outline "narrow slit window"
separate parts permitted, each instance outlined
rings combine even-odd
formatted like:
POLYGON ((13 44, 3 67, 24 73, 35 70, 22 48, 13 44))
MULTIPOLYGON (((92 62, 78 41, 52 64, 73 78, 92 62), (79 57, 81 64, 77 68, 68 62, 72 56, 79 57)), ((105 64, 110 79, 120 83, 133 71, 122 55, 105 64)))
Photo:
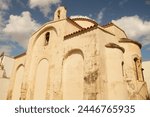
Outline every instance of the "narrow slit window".
POLYGON ((135 73, 136 73, 137 80, 139 80, 138 70, 138 66, 137 63, 138 59, 136 58, 134 58, 135 69, 135 73))
POLYGON ((135 67, 136 75, 138 81, 144 81, 143 68, 142 67, 141 60, 137 58, 134 58, 135 67))
POLYGON ((122 66, 122 76, 124 76, 124 64, 123 60, 121 64, 122 66))
POLYGON ((60 10, 58 10, 58 14, 57 15, 59 20, 60 18, 60 10))
POLYGON ((50 32, 47 32, 45 35, 45 46, 48 45, 50 37, 50 32))
POLYGON ((144 69, 142 67, 141 69, 142 73, 142 77, 143 79, 142 80, 144 81, 144 72, 143 74, 144 69))

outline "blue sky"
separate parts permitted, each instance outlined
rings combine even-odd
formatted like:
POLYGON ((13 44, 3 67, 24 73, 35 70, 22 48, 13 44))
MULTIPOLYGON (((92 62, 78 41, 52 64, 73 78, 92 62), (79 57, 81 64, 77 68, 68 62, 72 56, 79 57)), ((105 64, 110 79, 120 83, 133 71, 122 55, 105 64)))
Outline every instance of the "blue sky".
POLYGON ((150 0, 1 0, 0 3, 0 52, 4 51, 7 55, 14 56, 26 51, 28 40, 32 33, 36 30, 43 24, 53 19, 53 14, 56 9, 59 5, 63 5, 67 8, 68 16, 72 16, 77 15, 87 16, 97 21, 99 24, 104 25, 110 22, 113 22, 123 29, 127 34, 129 38, 139 41, 143 45, 142 52, 143 60, 150 60, 150 0))

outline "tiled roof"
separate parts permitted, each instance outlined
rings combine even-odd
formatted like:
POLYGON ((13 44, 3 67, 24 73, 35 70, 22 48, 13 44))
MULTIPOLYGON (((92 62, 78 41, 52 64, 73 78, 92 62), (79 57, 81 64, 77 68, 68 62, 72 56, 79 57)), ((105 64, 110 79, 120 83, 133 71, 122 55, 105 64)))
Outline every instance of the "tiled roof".
POLYGON ((102 26, 103 28, 107 28, 107 27, 115 25, 111 22, 107 24, 102 26))
POLYGON ((89 31, 94 29, 97 28, 98 25, 94 25, 87 28, 84 28, 78 31, 72 33, 65 36, 64 37, 65 40, 76 35, 89 31))

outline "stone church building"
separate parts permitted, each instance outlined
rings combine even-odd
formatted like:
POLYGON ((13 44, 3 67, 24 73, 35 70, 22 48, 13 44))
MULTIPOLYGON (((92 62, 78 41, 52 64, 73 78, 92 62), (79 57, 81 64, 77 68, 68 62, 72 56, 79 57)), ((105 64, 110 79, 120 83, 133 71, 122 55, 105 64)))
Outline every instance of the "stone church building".
POLYGON ((54 16, 54 20, 46 23, 31 36, 29 40, 27 51, 13 58, 13 66, 9 84, 6 97, 4 98, 11 100, 91 100, 128 99, 140 99, 144 100, 149 98, 147 84, 144 79, 142 64, 141 49, 141 44, 128 38, 125 32, 116 25, 112 23, 102 26, 97 23, 90 18, 82 17, 77 17, 71 18, 67 17, 67 10, 63 7, 59 7, 55 12, 54 16))

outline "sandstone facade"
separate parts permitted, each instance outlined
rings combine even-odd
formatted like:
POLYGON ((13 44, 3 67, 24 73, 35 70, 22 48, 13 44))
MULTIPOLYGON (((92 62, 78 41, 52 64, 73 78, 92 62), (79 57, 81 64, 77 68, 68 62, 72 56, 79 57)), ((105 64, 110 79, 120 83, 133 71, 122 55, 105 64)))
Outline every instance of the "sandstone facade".
POLYGON ((1 56, 0 61, 0 100, 6 100, 7 98, 8 91, 10 82, 10 79, 14 63, 14 59, 10 57, 6 56, 2 55, 4 56, 1 56))
POLYGON ((91 19, 82 17, 70 18, 67 17, 67 10, 63 7, 59 7, 55 12, 54 16, 54 20, 49 22, 45 24, 38 30, 33 34, 29 40, 27 51, 24 53, 15 57, 14 59, 14 63, 9 90, 8 92, 7 99, 20 100, 18 99, 25 100, 83 100, 122 99, 148 99, 148 94, 147 85, 143 78, 142 65, 141 48, 141 44, 128 38, 124 31, 114 24, 110 23, 104 26, 101 26, 91 19))
POLYGON ((148 89, 149 95, 149 99, 150 97, 150 71, 149 73, 150 67, 150 61, 144 61, 142 64, 143 67, 144 79, 146 81, 148 89))

